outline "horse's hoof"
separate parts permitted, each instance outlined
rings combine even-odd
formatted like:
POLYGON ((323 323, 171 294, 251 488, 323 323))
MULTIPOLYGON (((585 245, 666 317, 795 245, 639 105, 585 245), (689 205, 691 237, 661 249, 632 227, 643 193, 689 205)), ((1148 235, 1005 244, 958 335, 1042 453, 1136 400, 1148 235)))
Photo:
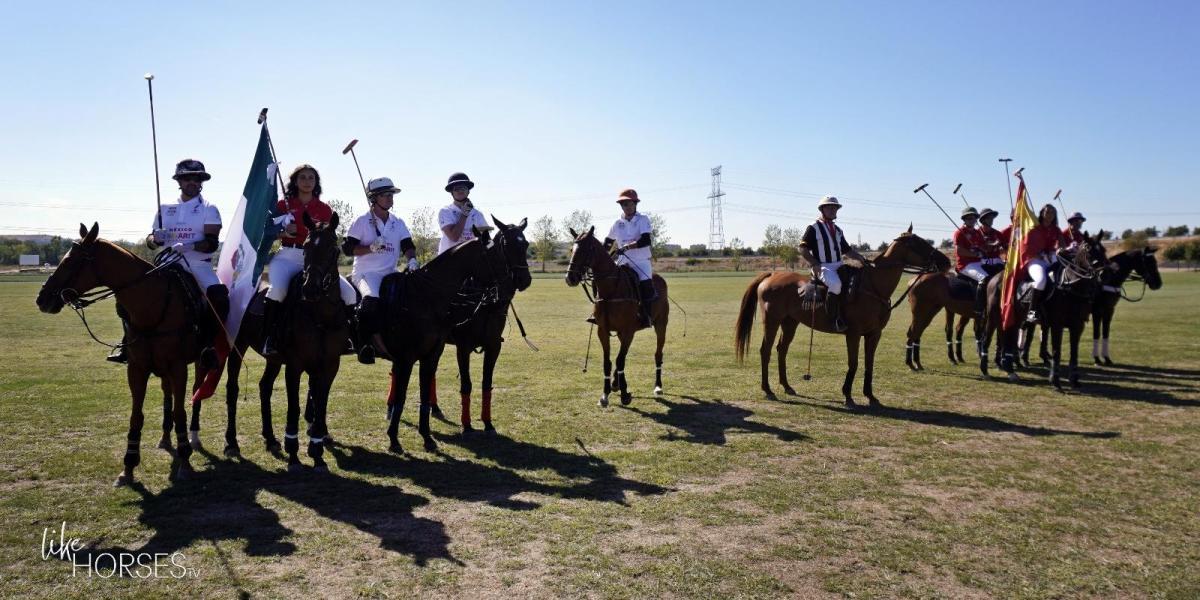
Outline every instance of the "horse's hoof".
POLYGON ((333 437, 327 434, 322 441, 322 445, 327 448, 331 448, 335 446, 335 441, 333 437))
POLYGON ((602 395, 598 403, 598 407, 605 408, 609 406, 608 397, 607 395, 602 395))
POLYGON ((1070 384, 1073 389, 1079 389, 1082 387, 1080 381, 1078 380, 1072 380, 1071 379, 1070 384))
POLYGON ((1103 364, 1101 358, 1096 356, 1093 356, 1093 360, 1094 364, 1098 366, 1103 364))
POLYGON ((874 409, 878 409, 884 406, 876 399, 870 396, 869 401, 869 408, 874 409))
POLYGON ((484 421, 484 426, 483 431, 488 434, 496 434, 497 432, 493 424, 489 421, 484 421))
POLYGON ((1008 381, 1013 382, 1019 381, 1019 376, 1014 372, 1008 372, 1007 377, 1008 381))
POLYGON ((303 471, 303 465, 298 462, 293 463, 289 463, 287 469, 288 473, 296 474, 303 471))
POLYGON ((1113 366, 1115 363, 1108 357, 1103 357, 1104 365, 1107 366, 1113 366))
POLYGON ((173 469, 173 472, 169 479, 176 482, 185 481, 189 479, 195 474, 189 463, 184 463, 176 469, 173 469))
POLYGON ((628 394, 622 394, 620 398, 621 405, 629 405, 632 401, 632 395, 628 394))
POLYGON ((429 452, 433 452, 437 451, 438 447, 435 441, 431 438, 424 438, 424 449, 429 452))
POLYGON ((851 398, 846 396, 845 401, 845 406, 852 409, 856 409, 860 406, 851 398))
POLYGON ((444 414, 438 406, 432 405, 430 410, 432 417, 442 420, 447 420, 444 414))
POLYGON ((659 397, 663 395, 663 388, 660 386, 656 386, 654 389, 654 396, 659 397))
POLYGON ((403 454, 404 452, 402 445, 396 440, 392 440, 389 445, 388 451, 395 454, 403 454))
POLYGON ((114 487, 121 487, 130 485, 136 482, 132 473, 123 473, 119 474, 114 483, 114 487))
POLYGON ((320 473, 324 474, 329 472, 329 467, 325 464, 315 464, 312 469, 314 473, 320 473))
POLYGON ((469 436, 477 432, 475 429, 470 423, 462 423, 462 432, 463 436, 469 436))
POLYGON ((797 392, 790 385, 787 385, 783 386, 785 394, 792 396, 798 395, 797 394, 797 392))
POLYGON ((189 432, 188 439, 189 443, 195 451, 203 451, 203 446, 199 436, 199 432, 193 430, 189 432))
POLYGON ((225 446, 223 453, 225 457, 230 458, 240 457, 240 447, 236 444, 235 444, 225 446))
POLYGON ((274 453, 282 451, 282 446, 280 442, 276 439, 269 439, 264 441, 267 452, 274 453))
POLYGON ((172 451, 173 447, 170 440, 168 436, 163 436, 157 444, 157 448, 163 450, 172 451))

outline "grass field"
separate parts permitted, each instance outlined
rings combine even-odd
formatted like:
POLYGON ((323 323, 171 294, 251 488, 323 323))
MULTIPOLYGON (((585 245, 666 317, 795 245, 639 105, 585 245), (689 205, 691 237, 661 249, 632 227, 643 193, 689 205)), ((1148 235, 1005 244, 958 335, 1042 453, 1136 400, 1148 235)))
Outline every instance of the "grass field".
MULTIPOLYGON (((580 373, 588 331, 584 295, 555 279, 537 279, 516 305, 540 352, 530 352, 513 329, 498 368, 495 417, 501 436, 463 438, 453 423, 434 422, 441 454, 421 452, 410 401, 402 437, 409 454, 389 455, 384 430, 385 367, 345 361, 330 403, 330 430, 339 441, 328 474, 292 474, 260 444, 255 384, 263 362, 252 358, 238 417, 244 460, 221 458, 224 401, 206 403, 202 439, 208 450, 192 457, 198 476, 174 486, 167 481, 169 455, 153 448, 158 429, 157 401, 148 403, 140 487, 115 489, 130 408, 122 369, 102 361, 107 350, 91 342, 73 314, 42 315, 33 306, 38 283, 33 277, 0 279, 0 596, 69 597, 394 597, 446 595, 473 597, 1124 597, 1194 598, 1200 595, 1200 309, 1200 274, 1173 273, 1141 303, 1120 305, 1114 327, 1114 368, 1086 368, 1081 393, 1055 393, 1034 369, 1020 385, 980 379, 977 367, 949 365, 941 351, 940 317, 925 337, 925 373, 911 374, 903 362, 906 304, 884 332, 875 391, 888 408, 872 413, 849 413, 840 402, 845 348, 841 338, 817 334, 813 382, 800 381, 807 335, 796 337, 791 380, 801 394, 767 401, 758 390, 758 355, 739 368, 733 361, 732 331, 736 305, 751 275, 670 277, 673 295, 690 314, 685 338, 682 317, 675 309, 666 354, 664 398, 653 399, 652 337, 638 335, 627 372, 636 396, 631 407, 597 408, 602 373, 595 343, 589 373, 580 373), (46 528, 57 541, 61 525, 95 552, 175 552, 189 570, 182 578, 92 577, 40 551, 46 528)), ((450 355, 439 376, 443 409, 457 422, 457 383, 450 355)), ((92 316, 103 339, 119 336, 111 307, 103 304, 92 316)), ((276 385, 276 434, 282 436, 282 382, 276 385)))

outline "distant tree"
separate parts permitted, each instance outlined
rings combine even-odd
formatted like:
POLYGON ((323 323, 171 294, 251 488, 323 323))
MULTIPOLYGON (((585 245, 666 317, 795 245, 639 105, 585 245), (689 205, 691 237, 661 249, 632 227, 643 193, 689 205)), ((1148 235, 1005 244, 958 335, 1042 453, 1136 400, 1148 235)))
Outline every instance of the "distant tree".
POLYGON ((670 242, 670 238, 666 233, 666 227, 665 220, 661 215, 655 214, 648 214, 651 225, 651 247, 652 259, 656 259, 665 255, 665 246, 670 242))
POLYGON ((698 257, 705 257, 710 255, 709 251, 706 245, 702 244, 691 244, 688 249, 691 256, 698 257))
POLYGON ((782 231, 782 243, 778 251, 780 260, 790 269, 794 270, 800 259, 799 250, 800 241, 802 241, 803 231, 797 228, 788 228, 782 231))
POLYGON ((1194 265, 1200 263, 1200 240, 1193 240, 1187 244, 1186 253, 1186 260, 1194 265))
POLYGON ((781 227, 776 224, 766 226, 762 247, 763 254, 770 257, 774 260, 780 260, 780 250, 783 244, 783 233, 781 227))
MULTIPOLYGON (((353 206, 348 202, 336 198, 326 199, 322 198, 322 201, 329 205, 334 213, 338 214, 339 218, 339 224, 337 228, 337 234, 339 238, 344 238, 347 232, 349 227, 359 215, 355 213, 353 206)), ((360 212, 367 212, 365 209, 360 212)))
POLYGON ((1196 236, 1200 236, 1200 226, 1199 226, 1192 228, 1191 235, 1196 236))
POLYGON ((949 239, 943 239, 938 246, 939 249, 945 250, 953 248, 953 242, 949 239))
POLYGON ((1101 241, 1105 241, 1113 239, 1113 232, 1109 230, 1100 230, 1097 235, 1097 236, 1101 241))
POLYGON ((1189 243, 1175 243, 1165 249, 1162 256, 1165 260, 1173 262, 1182 262, 1188 259, 1189 243))
MULTIPOLYGON (((573 230, 577 233, 582 233, 587 231, 592 225, 593 221, 593 217, 590 211, 584 210, 575 210, 562 220, 562 236, 565 238, 571 238, 570 231, 573 230)), ((602 239, 607 231, 598 234, 602 239)))
POLYGON ((540 218, 534 223, 531 248, 542 265, 542 273, 546 272, 546 262, 553 259, 556 246, 558 242, 558 231, 551 216, 547 215, 540 218))
POLYGON ((743 256, 746 251, 741 240, 735 237, 731 241, 727 249, 730 251, 731 263, 735 272, 739 272, 743 262, 743 256))
POLYGON ((886 250, 890 246, 890 242, 884 241, 879 244, 879 245, 876 249, 876 251, 881 253, 886 250))
POLYGON ((1131 229, 1125 229, 1121 234, 1120 238, 1121 240, 1125 240, 1132 236, 1135 232, 1131 229))
POLYGON ((417 258, 423 264, 436 257, 440 234, 436 227, 433 209, 429 207, 420 207, 413 211, 411 220, 407 222, 413 242, 416 247, 417 258))
POLYGON ((1128 237, 1123 239, 1122 244, 1122 248, 1127 251, 1138 250, 1136 249, 1146 248, 1149 236, 1145 230, 1133 233, 1128 237))
POLYGON ((1152 238, 1159 237, 1159 229, 1155 226, 1150 226, 1142 230, 1146 235, 1147 237, 1152 238))
POLYGON ((1188 235, 1189 228, 1185 225, 1168 227, 1163 234, 1164 237, 1179 237, 1188 235))

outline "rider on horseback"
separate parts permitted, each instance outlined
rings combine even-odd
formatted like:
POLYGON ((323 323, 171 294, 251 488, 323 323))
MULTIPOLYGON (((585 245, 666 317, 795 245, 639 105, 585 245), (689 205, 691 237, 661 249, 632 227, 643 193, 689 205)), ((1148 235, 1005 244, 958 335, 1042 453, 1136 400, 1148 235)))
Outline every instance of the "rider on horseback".
POLYGON ((847 326, 842 317, 842 283, 837 271, 843 264, 843 256, 847 256, 865 264, 866 260, 846 242, 842 230, 834 224, 840 204, 837 198, 832 196, 824 196, 817 205, 822 217, 806 228, 799 247, 800 256, 812 266, 814 276, 826 285, 828 292, 826 297, 827 307, 832 318, 834 331, 841 332, 846 330, 847 326))
MULTIPOLYGON (((302 271, 304 262, 303 249, 308 233, 303 217, 306 213, 313 222, 330 223, 334 213, 331 207, 320 200, 321 189, 319 172, 310 164, 301 164, 292 171, 285 192, 285 198, 277 202, 275 225, 281 226, 278 235, 282 245, 272 258, 266 271, 270 284, 266 294, 264 308, 264 332, 263 356, 272 356, 278 354, 275 342, 281 306, 287 295, 290 284, 295 275, 302 271)), ((354 308, 357 300, 353 287, 339 276, 341 297, 346 307, 348 321, 352 322, 354 308)))
POLYGON ((358 361, 363 364, 373 364, 376 353, 385 351, 380 334, 379 295, 384 276, 397 271, 396 265, 401 252, 407 257, 407 268, 411 271, 418 268, 414 244, 405 222, 390 213, 394 194, 400 191, 388 177, 382 177, 369 181, 368 186, 369 211, 357 218, 348 230, 342 249, 345 255, 355 257, 351 279, 363 297, 358 310, 358 361))
MULTIPOLYGON (((223 324, 229 312, 228 288, 219 282, 213 269, 212 256, 218 246, 218 237, 221 227, 221 218, 217 207, 209 203, 201 196, 202 184, 211 178, 200 161, 185 158, 177 164, 173 177, 179 184, 181 193, 177 203, 163 205, 152 225, 152 232, 146 239, 147 246, 152 249, 163 247, 173 248, 183 256, 177 264, 193 276, 223 324)), ((123 342, 106 359, 112 362, 125 363, 129 359, 123 342)), ((216 366, 215 349, 207 344, 200 356, 205 365, 216 366)), ((123 309, 117 304, 117 311, 125 331, 125 342, 128 338, 128 321, 123 309)))
POLYGON ((475 238, 472 227, 482 232, 493 230, 481 212, 475 210, 469 196, 470 191, 475 185, 465 173, 458 172, 451 175, 444 189, 452 195, 453 202, 440 210, 438 215, 439 227, 442 233, 438 250, 439 255, 459 244, 475 238))
MULTIPOLYGON (((999 254, 999 240, 994 238, 990 244, 982 228, 974 227, 981 216, 974 207, 968 207, 962 211, 961 218, 964 224, 952 234, 956 252, 956 268, 960 276, 971 279, 975 286, 975 312, 982 315, 985 306, 986 292, 985 284, 989 277, 995 273, 997 269, 988 261, 999 254)), ((995 211, 990 211, 989 220, 996 215, 995 211)))
POLYGON ((1080 212, 1075 212, 1067 219, 1068 227, 1062 230, 1063 237, 1063 241, 1066 245, 1066 250, 1073 251, 1080 247, 1084 242, 1084 236, 1081 228, 1086 219, 1080 212))
POLYGON ((653 273, 651 260, 652 228, 649 218, 637 211, 637 204, 641 202, 635 189, 624 189, 617 200, 624 214, 614 222, 604 241, 604 246, 610 250, 615 246, 619 251, 616 260, 618 266, 629 266, 638 277, 639 317, 641 327, 651 327, 651 311, 656 294, 652 278, 653 273))
POLYGON ((1032 293, 1027 321, 1031 323, 1039 323, 1041 319, 1040 308, 1049 278, 1049 272, 1052 265, 1057 262, 1057 250, 1062 235, 1058 227, 1056 209, 1050 204, 1045 204, 1039 212, 1037 225, 1024 235, 1022 253, 1024 263, 1022 267, 1032 281, 1032 293))

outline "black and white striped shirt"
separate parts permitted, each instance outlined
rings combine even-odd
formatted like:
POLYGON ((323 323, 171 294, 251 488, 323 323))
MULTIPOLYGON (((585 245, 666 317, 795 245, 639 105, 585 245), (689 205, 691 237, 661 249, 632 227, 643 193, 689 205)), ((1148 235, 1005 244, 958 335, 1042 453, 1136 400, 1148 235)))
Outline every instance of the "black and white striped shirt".
POLYGON ((818 220, 807 227, 802 238, 801 245, 813 253, 819 262, 824 264, 840 262, 844 253, 851 250, 850 246, 845 240, 842 230, 838 227, 822 220, 818 220), (833 235, 830 234, 829 225, 833 227, 833 235))

